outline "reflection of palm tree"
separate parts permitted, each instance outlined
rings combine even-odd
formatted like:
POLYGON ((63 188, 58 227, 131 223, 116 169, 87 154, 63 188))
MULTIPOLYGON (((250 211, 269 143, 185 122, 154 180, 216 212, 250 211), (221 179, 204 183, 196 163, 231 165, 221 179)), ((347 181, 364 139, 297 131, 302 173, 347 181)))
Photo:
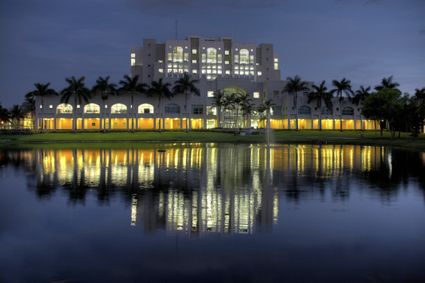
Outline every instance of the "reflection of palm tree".
POLYGON ((92 89, 92 93, 96 94, 100 94, 100 95, 102 102, 102 108, 100 112, 101 116, 100 118, 101 120, 101 129, 104 129, 104 120, 106 115, 105 104, 106 106, 106 101, 110 95, 116 95, 117 93, 116 85, 114 83, 110 83, 109 80, 109 76, 108 76, 104 78, 103 77, 99 77, 96 81, 96 82, 92 89), (102 114, 104 113, 105 115, 102 114))
POLYGON ((187 103, 188 97, 190 94, 194 94, 198 96, 200 96, 200 92, 198 88, 195 86, 198 82, 198 80, 192 79, 191 78, 188 73, 184 73, 183 77, 176 81, 174 85, 173 91, 175 95, 178 94, 184 94, 185 96, 184 111, 185 111, 184 115, 186 115, 186 131, 190 130, 189 129, 189 124, 190 126, 189 120, 191 115, 191 111, 189 109, 189 114, 188 116, 187 107, 187 103))
POLYGON ((346 79, 347 78, 343 78, 341 81, 335 80, 332 81, 332 86, 333 84, 334 88, 331 92, 332 94, 336 93, 336 96, 338 100, 339 105, 340 121, 340 129, 342 132, 342 114, 341 103, 343 100, 345 95, 350 98, 353 93, 351 86, 351 81, 346 79))
MULTIPOLYGON (((36 83, 34 84, 35 88, 36 89, 26 94, 25 97, 29 102, 34 102, 36 97, 40 97, 41 101, 41 116, 44 117, 44 97, 46 97, 50 95, 57 95, 57 93, 54 89, 50 88, 50 83, 43 84, 41 83, 36 83)), ((45 129, 44 128, 44 124, 42 120, 41 126, 41 130, 45 129)), ((34 125, 34 128, 37 129, 37 125, 34 125)))
POLYGON ((76 131, 76 107, 77 103, 81 105, 83 101, 88 104, 90 98, 91 98, 90 94, 90 90, 85 86, 85 77, 80 77, 82 78, 77 79, 73 76, 70 78, 66 78, 66 82, 69 83, 67 87, 61 91, 61 102, 67 104, 72 97, 74 99, 73 122, 73 130, 76 131))
POLYGON ((157 107, 158 111, 161 111, 160 116, 159 130, 163 129, 162 128, 163 118, 163 114, 161 110, 161 102, 163 97, 165 97, 169 99, 173 96, 173 94, 170 89, 170 83, 164 83, 162 78, 161 78, 157 81, 152 81, 151 84, 150 88, 147 90, 147 94, 152 97, 157 97, 158 101, 157 107))
POLYGON ((322 130, 322 103, 323 101, 328 109, 332 110, 332 94, 327 91, 327 87, 325 86, 326 82, 322 81, 320 85, 314 85, 312 86, 313 90, 308 94, 308 104, 312 101, 316 101, 316 106, 319 110, 319 130, 322 130))
MULTIPOLYGON (((282 93, 286 92, 294 95, 293 106, 294 111, 295 109, 296 117, 296 130, 298 130, 298 92, 308 90, 308 86, 307 82, 303 81, 299 76, 295 76, 294 78, 288 77, 288 82, 282 92, 282 93)), ((289 120, 290 122, 289 108, 287 113, 288 117, 288 128, 290 128, 290 125, 289 120)), ((282 104, 282 111, 283 109, 283 102, 282 104)))

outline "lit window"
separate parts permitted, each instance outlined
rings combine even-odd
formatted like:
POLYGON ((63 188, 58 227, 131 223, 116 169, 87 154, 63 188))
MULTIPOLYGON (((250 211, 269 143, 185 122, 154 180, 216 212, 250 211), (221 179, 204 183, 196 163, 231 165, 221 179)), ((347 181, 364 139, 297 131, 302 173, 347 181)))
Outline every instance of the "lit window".
POLYGON ((195 64, 197 63, 197 60, 193 59, 195 60, 192 60, 192 63, 195 64))
POLYGON ((217 115, 217 108, 213 106, 207 106, 207 115, 217 115))
POLYGON ((188 53, 184 53, 184 61, 186 62, 190 60, 187 58, 189 58, 188 53))
POLYGON ((163 63, 163 60, 158 60, 158 63, 163 63))
POLYGON ((235 74, 239 75, 239 71, 235 71, 235 74))
POLYGON ((227 70, 226 69, 225 74, 230 75, 230 70, 227 70))
POLYGON ((274 62, 277 63, 278 63, 278 58, 274 58, 274 62))
POLYGON ((105 105, 105 109, 109 108, 108 107, 108 105, 105 105))
POLYGON ((274 63, 274 70, 278 70, 279 68, 279 64, 278 63, 274 63))
POLYGON ((208 91, 207 93, 207 97, 214 97, 214 91, 208 91))
POLYGON ((202 55, 202 63, 205 63, 206 61, 206 55, 204 52, 202 55))
POLYGON ((81 108, 80 107, 80 105, 77 105, 77 109, 81 108))
POLYGON ((206 73, 206 70, 204 69, 202 69, 201 73, 204 74, 206 73))
POLYGON ((145 104, 147 103, 143 104, 142 104, 138 106, 138 113, 141 114, 150 114, 154 113, 154 109, 153 105, 149 104, 145 104))
POLYGON ((99 105, 92 103, 90 103, 84 106, 84 113, 91 114, 98 114, 100 113, 100 109, 99 105))
POLYGON ((258 71, 257 74, 258 76, 262 76, 262 72, 260 71, 258 71))
POLYGON ((49 105, 49 108, 52 109, 53 109, 53 105, 49 105))
POLYGON ((229 50, 225 50, 225 55, 229 55, 230 54, 229 50))
POLYGON ((192 49, 192 54, 197 54, 197 49, 192 49))
POLYGON ((195 69, 193 70, 192 71, 193 74, 197 74, 197 70, 195 69))
POLYGON ((135 59, 133 58, 131 58, 131 66, 134 66, 135 64, 135 59))
POLYGON ((72 105, 68 104, 65 104, 63 103, 58 105, 56 110, 57 114, 71 114, 73 109, 72 105))
POLYGON ((163 69, 161 68, 158 69, 159 73, 163 73, 163 69))
POLYGON ((136 57, 135 53, 131 53, 131 58, 135 58, 136 57))
MULTIPOLYGON (((239 53, 240 55, 240 64, 249 64, 249 51, 246 49, 241 49, 239 53)), ((236 55, 235 58, 236 60, 236 55)))
POLYGON ((44 108, 42 107, 44 106, 40 105, 40 109, 44 108))
POLYGON ((225 65, 228 65, 230 62, 229 61, 225 61, 225 65))
POLYGON ((258 92, 253 92, 253 98, 257 98, 256 99, 260 98, 260 93, 258 92))
POLYGON ((208 48, 207 51, 207 63, 216 63, 217 61, 217 50, 214 48, 208 48))
POLYGON ((173 49, 173 62, 183 62, 183 48, 180 46, 175 46, 173 49))
POLYGON ((167 56, 168 61, 172 61, 172 53, 168 53, 167 56))
POLYGON ((114 114, 122 114, 127 113, 127 106, 123 104, 119 103, 112 105, 111 109, 111 113, 114 114))

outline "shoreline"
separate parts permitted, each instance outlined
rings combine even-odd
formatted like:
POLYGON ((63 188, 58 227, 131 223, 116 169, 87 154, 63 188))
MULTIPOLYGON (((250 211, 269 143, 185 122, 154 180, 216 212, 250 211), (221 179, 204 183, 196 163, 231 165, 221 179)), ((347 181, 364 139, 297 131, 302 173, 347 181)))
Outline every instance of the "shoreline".
MULTIPOLYGON (((180 131, 171 131, 155 132, 148 131, 144 132, 110 132, 102 133, 98 132, 72 133, 42 133, 27 135, 0 135, 0 148, 10 148, 48 146, 54 148, 59 147, 77 146, 75 147, 110 146, 116 147, 118 145, 126 147, 139 144, 152 143, 242 143, 261 144, 266 143, 266 138, 264 134, 254 135, 242 135, 221 131, 192 131, 188 132, 180 131)), ((401 138, 391 139, 389 132, 385 132, 382 138, 379 131, 330 131, 304 130, 302 131, 273 131, 271 140, 271 144, 314 144, 318 145, 329 144, 334 145, 343 144, 353 145, 388 146, 406 149, 425 151, 425 135, 423 134, 416 138, 410 137, 410 133, 402 133, 401 138)))

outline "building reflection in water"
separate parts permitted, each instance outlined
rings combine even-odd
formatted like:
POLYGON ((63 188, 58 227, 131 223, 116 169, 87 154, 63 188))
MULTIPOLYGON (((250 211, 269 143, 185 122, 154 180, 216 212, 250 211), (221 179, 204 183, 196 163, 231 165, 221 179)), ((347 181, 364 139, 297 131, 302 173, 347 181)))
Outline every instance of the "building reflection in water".
MULTIPOLYGON (((83 201, 88 191, 96 191, 100 201, 107 201, 113 195, 119 193, 125 196, 129 207, 129 221, 131 226, 142 226, 146 232, 162 229, 196 234, 205 232, 228 233, 251 233, 263 230, 270 230, 278 220, 280 194, 297 199, 302 192, 298 189, 301 185, 312 184, 319 187, 326 182, 327 186, 336 188, 335 192, 342 198, 347 197, 349 185, 347 179, 343 176, 354 174, 365 177, 379 185, 382 180, 391 180, 395 171, 393 167, 396 163, 391 151, 382 147, 339 145, 277 145, 270 148, 260 145, 169 144, 120 149, 77 149, 43 150, 1 152, 0 159, 2 163, 19 160, 34 172, 34 186, 40 196, 48 195, 59 187, 69 191, 71 201, 83 201)), ((424 162, 423 154, 418 154, 419 164, 424 162)))

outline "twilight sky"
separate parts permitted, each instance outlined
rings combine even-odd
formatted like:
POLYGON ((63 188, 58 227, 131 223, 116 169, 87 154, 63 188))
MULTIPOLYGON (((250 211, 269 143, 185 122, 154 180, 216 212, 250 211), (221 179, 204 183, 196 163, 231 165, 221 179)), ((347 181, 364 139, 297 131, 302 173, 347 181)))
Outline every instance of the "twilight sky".
POLYGON ((352 80, 354 88, 362 84, 375 86, 383 76, 393 75, 400 84, 403 91, 413 92, 414 88, 425 87, 425 0, 71 0, 0 0, 0 103, 6 106, 22 102, 24 94, 32 89, 34 82, 51 82, 54 88, 59 90, 65 86, 64 77, 85 75, 90 86, 98 76, 110 75, 115 82, 129 71, 129 51, 131 47, 141 44, 143 38, 155 38, 161 41, 174 38, 175 30, 174 25, 176 19, 179 23, 179 38, 194 35, 209 37, 223 36, 231 37, 240 42, 273 43, 280 60, 283 77, 299 74, 305 79, 315 81, 338 79, 346 77, 352 80))

